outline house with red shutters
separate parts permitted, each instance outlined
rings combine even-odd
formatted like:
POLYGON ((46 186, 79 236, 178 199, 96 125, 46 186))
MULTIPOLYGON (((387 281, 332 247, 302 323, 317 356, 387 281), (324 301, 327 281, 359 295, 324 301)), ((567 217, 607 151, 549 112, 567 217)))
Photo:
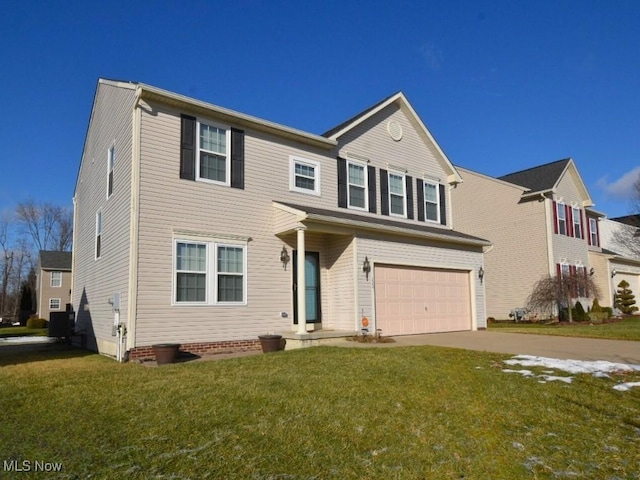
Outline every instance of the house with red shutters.
MULTIPOLYGON (((606 283, 611 276, 607 264, 599 261, 603 251, 600 241, 599 225, 605 215, 593 209, 594 204, 573 159, 567 158, 498 177, 492 177, 461 167, 456 167, 465 181, 452 190, 454 218, 458 229, 490 240, 493 246, 485 255, 484 278, 488 316, 497 319, 507 319, 515 309, 524 307, 535 283, 545 275, 592 275, 597 283, 606 283)), ((591 305, 592 299, 587 296, 581 297, 576 293, 576 300, 580 300, 585 308, 591 305)), ((600 298, 601 306, 611 305, 611 298, 600 298)))

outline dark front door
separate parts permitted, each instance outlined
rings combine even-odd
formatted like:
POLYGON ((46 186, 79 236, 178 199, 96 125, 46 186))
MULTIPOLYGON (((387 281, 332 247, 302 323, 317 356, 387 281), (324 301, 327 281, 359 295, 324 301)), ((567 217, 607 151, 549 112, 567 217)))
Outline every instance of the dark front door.
MULTIPOLYGON (((320 288, 320 277, 319 252, 305 252, 305 285, 306 323, 318 323, 321 321, 320 288)), ((293 287, 294 309, 294 323, 298 324, 297 290, 298 292, 297 277, 297 251, 293 250, 293 287)))

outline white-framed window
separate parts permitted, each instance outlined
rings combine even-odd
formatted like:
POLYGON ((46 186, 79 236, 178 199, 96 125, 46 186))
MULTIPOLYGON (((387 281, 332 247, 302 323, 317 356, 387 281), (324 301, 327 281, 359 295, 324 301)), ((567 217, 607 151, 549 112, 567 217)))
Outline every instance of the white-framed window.
POLYGON ((561 274, 563 278, 568 278, 570 275, 570 265, 566 263, 562 263, 564 264, 561 264, 561 274))
POLYGON ((350 208, 368 211, 368 184, 367 165, 363 163, 347 160, 348 206, 350 208))
POLYGON ((49 301, 49 310, 60 310, 61 306, 61 299, 59 298, 50 298, 49 301))
POLYGON ((425 220, 429 221, 440 222, 440 207, 439 188, 439 184, 424 180, 425 220))
POLYGON ((208 242, 176 239, 174 249, 174 305, 226 305, 230 304, 241 305, 246 304, 247 271, 246 266, 246 244, 234 244, 212 241, 208 242))
POLYGON ((95 258, 98 259, 101 257, 102 237, 103 225, 103 221, 102 212, 98 211, 96 215, 96 222, 95 245, 95 258))
POLYGON ((51 273, 50 286, 53 287, 61 287, 62 283, 62 272, 60 271, 52 271, 51 273))
POLYGON ((108 157, 107 164, 108 168, 107 181, 107 199, 111 196, 113 192, 113 180, 115 161, 115 145, 112 145, 108 151, 108 157))
POLYGON ((556 208, 557 213, 558 229, 558 233, 562 235, 567 235, 567 226, 566 213, 565 204, 558 202, 556 208))
POLYGON ((389 210, 391 215, 397 216, 406 217, 406 186, 404 173, 388 172, 389 194, 389 210))
POLYGON ((594 218, 589 218, 589 229, 590 241, 590 245, 595 246, 599 246, 598 237, 598 227, 597 220, 594 218))
POLYGON ((317 195, 320 195, 320 165, 318 162, 297 157, 291 156, 290 159, 290 190, 302 193, 317 195))
POLYGON ((226 185, 230 185, 230 130, 228 127, 208 122, 198 121, 198 135, 197 146, 198 148, 196 169, 197 173, 197 179, 202 181, 226 185))
POLYGON ((580 208, 572 207, 573 227, 573 233, 575 238, 580 238, 580 239, 584 238, 582 231, 582 220, 580 208))

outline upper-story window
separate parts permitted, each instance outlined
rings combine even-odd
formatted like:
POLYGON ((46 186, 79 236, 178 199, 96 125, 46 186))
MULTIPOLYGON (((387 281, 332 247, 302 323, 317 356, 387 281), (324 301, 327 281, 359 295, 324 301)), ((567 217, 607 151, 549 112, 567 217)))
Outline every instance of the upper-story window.
POLYGON ((347 162, 348 180, 348 206, 355 209, 368 210, 367 177, 367 166, 361 163, 349 160, 347 162))
POLYGON ((398 216, 406 217, 406 194, 405 175, 392 172, 389 172, 389 196, 390 214, 398 216))
POLYGON ((230 182, 230 169, 229 160, 230 156, 229 147, 230 143, 229 138, 229 130, 228 128, 217 125, 198 122, 198 147, 197 164, 198 179, 228 185, 230 182))
POLYGON ((60 271, 52 271, 51 274, 50 286, 53 287, 61 287, 62 283, 62 272, 60 271))
POLYGON ((439 188, 438 184, 427 181, 424 181, 424 189, 425 211, 425 219, 431 221, 439 222, 440 209, 439 188))
POLYGON ((562 235, 567 235, 567 228, 566 209, 563 203, 558 202, 556 205, 557 215, 558 229, 558 233, 562 235))
POLYGON ((314 161, 292 156, 290 158, 290 190, 298 192, 316 195, 320 195, 320 164, 314 161))
POLYGON ((101 211, 98 211, 96 215, 96 221, 95 244, 95 258, 98 259, 101 257, 102 235, 103 220, 101 211))
POLYGON ((107 189, 107 199, 111 196, 113 192, 114 182, 114 177, 115 155, 115 145, 112 145, 108 151, 108 159, 107 164, 108 168, 107 189))
POLYGON ((593 218, 589 218, 589 241, 590 245, 595 246, 599 246, 598 227, 597 219, 593 218))
POLYGON ((582 222, 581 212, 579 208, 572 207, 572 211, 573 231, 573 237, 583 239, 582 222))

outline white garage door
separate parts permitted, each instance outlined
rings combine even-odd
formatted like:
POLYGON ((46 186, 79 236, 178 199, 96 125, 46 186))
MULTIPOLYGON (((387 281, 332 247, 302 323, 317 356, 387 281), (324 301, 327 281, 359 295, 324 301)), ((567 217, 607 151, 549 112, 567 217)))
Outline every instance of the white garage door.
POLYGON ((383 265, 376 265, 375 270, 375 292, 377 328, 381 329, 383 335, 395 335, 429 333, 471 330, 472 327, 469 276, 467 272, 449 270, 383 265))

